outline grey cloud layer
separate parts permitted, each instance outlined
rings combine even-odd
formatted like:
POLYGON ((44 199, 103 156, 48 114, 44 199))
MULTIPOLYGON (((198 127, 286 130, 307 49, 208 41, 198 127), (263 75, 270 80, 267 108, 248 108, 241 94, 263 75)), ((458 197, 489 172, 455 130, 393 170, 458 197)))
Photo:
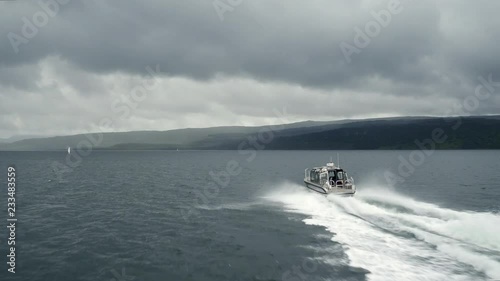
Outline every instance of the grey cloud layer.
MULTIPOLYGON (((477 76, 491 74, 500 81, 500 52, 496 42, 500 34, 500 23, 495 14, 500 8, 500 3, 495 1, 401 1, 402 12, 392 16, 391 23, 348 63, 339 47, 343 41, 352 44, 356 27, 363 29, 368 21, 373 20, 372 13, 386 8, 389 1, 340 1, 323 0, 303 1, 244 1, 232 11, 224 14, 224 21, 220 20, 211 1, 73 1, 59 6, 60 10, 28 43, 20 45, 16 54, 7 36, 11 32, 22 35, 23 16, 30 20, 41 9, 37 1, 0 2, 0 86, 0 99, 17 98, 28 104, 37 95, 44 95, 40 102, 57 100, 71 104, 80 99, 102 103, 111 102, 114 82, 101 80, 99 76, 129 75, 121 83, 136 84, 145 73, 145 66, 160 65, 164 78, 178 77, 188 79, 196 89, 201 84, 228 86, 227 79, 235 79, 241 83, 254 83, 262 86, 253 88, 258 93, 228 88, 217 89, 218 93, 197 91, 200 95, 191 98, 191 105, 206 100, 220 111, 243 116, 263 117, 272 115, 259 110, 259 101, 252 109, 238 104, 238 100, 253 94, 263 102, 269 99, 260 94, 271 95, 270 102, 278 102, 289 99, 291 107, 310 102, 307 97, 319 95, 327 99, 345 96, 345 101, 353 104, 352 111, 340 114, 330 114, 331 118, 391 114, 442 114, 432 102, 426 108, 410 102, 414 98, 447 101, 458 100, 470 94, 477 82, 477 76), (398 111, 364 106, 363 100, 371 100, 370 96, 378 96, 380 100, 399 106, 398 111), (275 93, 276 87, 290 90, 299 86, 298 93, 283 92, 275 93), (73 89, 73 95, 61 93, 61 88, 73 89), (218 95, 225 95, 226 99, 218 99, 218 95)), ((3 124, 12 119, 15 114, 6 101, 0 106, 3 124)), ((498 113, 498 103, 481 104, 481 113, 498 113)), ((150 118, 173 118, 191 120, 176 110, 175 117, 167 114, 150 118)), ((31 113, 20 108, 18 117, 23 120, 31 113)), ((329 115, 313 114, 307 119, 325 118, 329 115)), ((93 110, 82 108, 81 116, 90 115, 93 110)), ((170 126, 190 125, 188 120, 170 126)), ((206 124, 217 125, 217 117, 206 124)), ((171 100, 171 94, 164 91, 163 95, 171 100)), ((199 106, 191 106, 194 112, 197 108, 203 113, 199 106)), ((54 114, 62 114, 67 106, 54 114)), ((11 127, 2 125, 4 131, 11 127)), ((301 113, 301 118, 309 117, 301 113)))
MULTIPOLYGON (((368 48, 354 58, 352 64, 347 64, 338 46, 343 41, 352 42, 355 26, 362 28, 371 18, 370 12, 385 8, 385 2, 367 7, 362 7, 359 1, 316 1, 308 2, 293 0, 289 1, 245 1, 232 12, 225 13, 225 22, 220 21, 210 1, 135 1, 126 3, 113 1, 73 1, 61 7, 61 12, 55 17, 28 43, 20 46, 20 53, 16 56, 8 40, 3 40, 1 57, 6 65, 34 62, 48 55, 59 55, 84 69, 94 72, 127 71, 141 74, 145 65, 161 64, 169 74, 202 79, 210 78, 217 73, 225 73, 231 75, 246 75, 264 80, 277 80, 313 86, 354 86, 360 78, 378 75, 399 83, 423 83, 434 82, 437 78, 428 70, 444 71, 447 63, 466 73, 472 66, 476 72, 489 72, 496 70, 497 60, 489 55, 498 54, 494 39, 499 30, 483 29, 474 22, 473 30, 462 29, 461 32, 444 30, 455 18, 443 18, 441 12, 449 7, 438 7, 431 1, 418 2, 400 1, 403 11, 394 17, 390 25, 381 32, 368 48), (480 48, 468 39, 476 40, 478 32, 491 34, 483 37, 480 48), (446 54, 455 52, 461 56, 450 62, 446 54), (441 60, 445 65, 429 65, 428 60, 441 60), (454 46, 448 45, 460 37, 461 44, 454 46), (477 52, 488 48, 486 54, 477 52), (487 58, 488 64, 482 64, 487 58)), ((7 15, 6 25, 2 25, 3 35, 13 30, 20 34, 23 16, 30 18, 39 8, 35 3, 24 9, 15 8, 16 3, 6 3, 1 11, 7 15)))

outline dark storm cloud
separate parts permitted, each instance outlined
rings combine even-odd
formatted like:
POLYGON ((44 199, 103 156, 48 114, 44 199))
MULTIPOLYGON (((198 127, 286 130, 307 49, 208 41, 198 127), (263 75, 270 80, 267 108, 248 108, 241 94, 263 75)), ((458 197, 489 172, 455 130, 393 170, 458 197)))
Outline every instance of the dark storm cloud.
MULTIPOLYGON (((482 30, 464 30, 459 43, 455 46, 446 45, 447 40, 454 42, 455 38, 447 38, 446 30, 441 30, 440 21, 458 19, 446 19, 441 17, 441 9, 432 1, 401 1, 402 12, 393 16, 389 26, 382 29, 379 35, 359 55, 355 55, 351 63, 347 63, 338 46, 342 42, 352 42, 355 35, 354 26, 363 30, 366 23, 372 19, 371 13, 384 9, 388 5, 384 2, 364 8, 360 1, 315 1, 308 3, 301 1, 244 1, 232 11, 226 12, 221 23, 211 1, 134 1, 130 2, 104 1, 72 1, 60 6, 60 12, 49 21, 30 42, 19 46, 19 54, 15 54, 8 40, 4 40, 1 49, 2 62, 8 65, 38 61, 48 55, 58 55, 91 72, 127 71, 133 73, 143 73, 145 65, 163 65, 165 72, 171 75, 204 79, 211 78, 217 73, 240 76, 247 75, 262 80, 277 80, 317 87, 357 87, 356 82, 362 78, 376 75, 402 83, 439 83, 439 79, 422 60, 446 59, 446 53, 457 52, 457 57, 453 64, 456 72, 468 72, 472 69, 475 73, 494 72, 498 71, 498 51, 493 40, 499 29, 487 26, 482 30), (474 56, 473 48, 478 47, 475 32, 491 34, 490 40, 486 35, 477 51, 488 49, 474 56)), ((26 4, 8 3, 3 5, 3 11, 8 14, 8 25, 2 26, 4 35, 11 31, 21 35, 22 17, 30 19, 41 7, 36 4, 26 4)), ((442 64, 431 70, 441 71, 442 64)), ((488 5, 499 5, 484 1, 488 5)))
MULTIPOLYGON (((317 87, 346 86, 353 87, 359 79, 373 75, 379 75, 400 82, 423 82, 431 79, 425 66, 418 68, 419 61, 423 58, 434 55, 440 39, 439 12, 433 3, 417 4, 401 1, 403 8, 402 14, 394 15, 390 25, 382 30, 379 36, 348 64, 338 46, 342 41, 353 41, 355 25, 361 28, 371 19, 370 12, 385 8, 384 2, 361 10, 359 1, 315 1, 311 3, 300 1, 279 2, 275 1, 244 1, 232 11, 224 14, 225 19, 221 23, 211 1, 139 1, 127 2, 105 1, 73 1, 60 6, 60 12, 27 43, 19 46, 19 53, 15 54, 8 40, 3 41, 1 50, 4 64, 13 64, 34 62, 48 55, 58 55, 91 72, 127 71, 133 73, 143 73, 145 65, 163 64, 165 72, 171 75, 203 79, 212 78, 217 72, 232 75, 247 75, 262 80, 277 80, 317 87)), ((24 16, 30 19, 39 8, 34 4, 25 9, 15 9, 15 4, 4 4, 4 11, 11 9, 16 10, 9 18, 9 25, 3 27, 3 33, 14 32, 20 35, 23 22, 19 19, 24 16)))

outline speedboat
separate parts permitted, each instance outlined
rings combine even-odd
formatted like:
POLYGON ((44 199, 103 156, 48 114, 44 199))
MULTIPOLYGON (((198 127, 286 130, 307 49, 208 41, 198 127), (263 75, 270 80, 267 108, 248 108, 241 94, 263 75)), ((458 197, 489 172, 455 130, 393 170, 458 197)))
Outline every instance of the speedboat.
POLYGON ((339 167, 335 166, 334 162, 329 162, 324 166, 305 169, 304 184, 310 189, 323 194, 330 194, 345 195, 350 196, 355 195, 356 189, 353 178, 348 176, 348 175, 344 170, 339 167))

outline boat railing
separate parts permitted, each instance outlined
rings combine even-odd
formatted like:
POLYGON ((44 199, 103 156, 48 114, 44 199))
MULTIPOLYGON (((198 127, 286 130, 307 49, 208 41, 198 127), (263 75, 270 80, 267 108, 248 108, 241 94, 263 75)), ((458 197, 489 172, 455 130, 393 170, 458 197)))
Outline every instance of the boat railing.
POLYGON ((344 188, 347 189, 353 189, 353 185, 351 184, 346 185, 344 188))

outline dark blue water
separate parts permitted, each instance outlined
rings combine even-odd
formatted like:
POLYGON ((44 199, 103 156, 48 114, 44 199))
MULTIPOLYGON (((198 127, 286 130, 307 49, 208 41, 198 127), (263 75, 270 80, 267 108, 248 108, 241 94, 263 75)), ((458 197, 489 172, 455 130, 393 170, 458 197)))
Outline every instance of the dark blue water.
POLYGON ((308 167, 322 165, 332 156, 336 159, 336 152, 316 151, 259 151, 254 159, 234 151, 94 151, 74 167, 62 173, 53 167, 54 162, 65 163, 65 152, 0 152, 1 186, 0 202, 5 205, 1 221, 6 225, 6 166, 15 163, 17 170, 16 274, 7 273, 7 230, 1 232, 1 280, 322 280, 500 280, 500 176, 498 168, 499 151, 439 151, 427 157, 410 173, 391 185, 387 181, 387 170, 399 176, 400 156, 407 159, 411 151, 340 151, 340 164, 356 180, 358 194, 352 198, 319 195, 302 188, 303 170, 308 167))

